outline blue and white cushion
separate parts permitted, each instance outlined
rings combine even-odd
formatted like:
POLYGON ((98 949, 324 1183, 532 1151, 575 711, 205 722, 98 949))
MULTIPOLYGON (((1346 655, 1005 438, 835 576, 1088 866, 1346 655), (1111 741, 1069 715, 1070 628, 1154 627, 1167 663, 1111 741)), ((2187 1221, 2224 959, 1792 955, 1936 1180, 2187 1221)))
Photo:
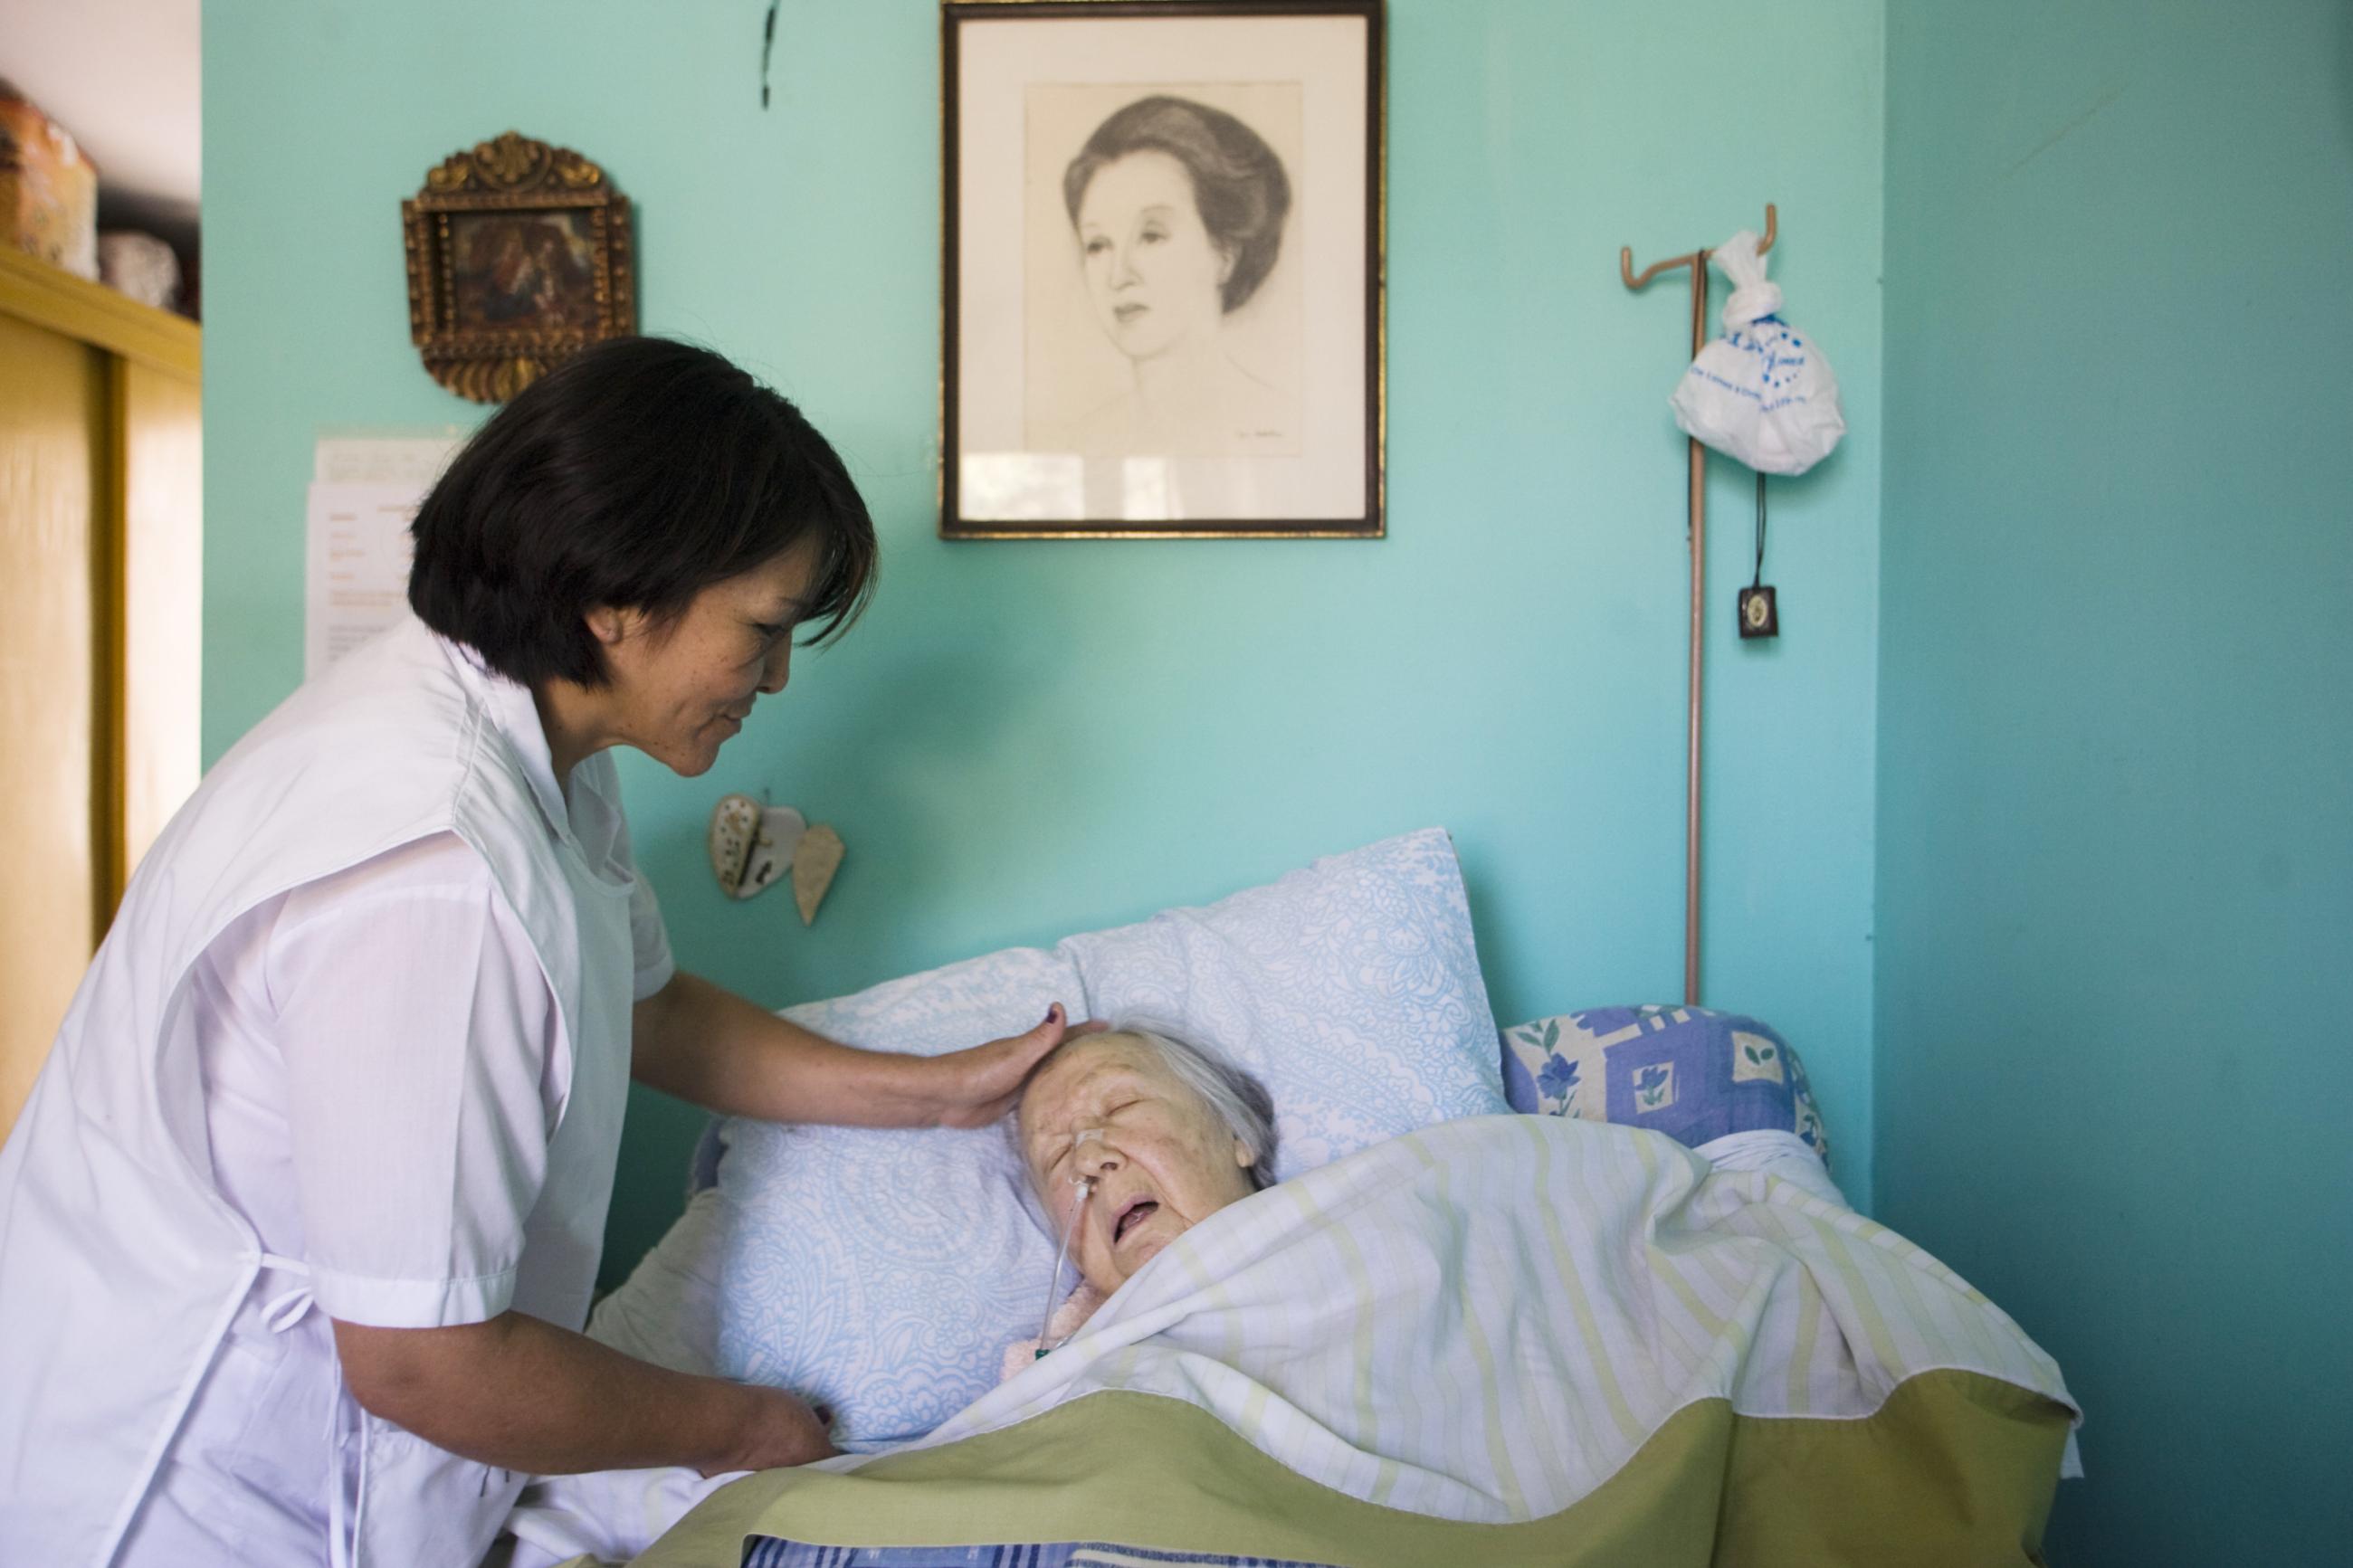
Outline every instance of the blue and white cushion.
POLYGON ((1766 1130, 1794 1132, 1830 1165, 1829 1144, 1799 1058, 1775 1030, 1754 1018, 1697 1007, 1642 1005, 1594 1009, 1535 1020, 1504 1030, 1503 1065, 1507 1096, 1515 1110, 1651 1128, 1694 1148, 1736 1132, 1766 1130))

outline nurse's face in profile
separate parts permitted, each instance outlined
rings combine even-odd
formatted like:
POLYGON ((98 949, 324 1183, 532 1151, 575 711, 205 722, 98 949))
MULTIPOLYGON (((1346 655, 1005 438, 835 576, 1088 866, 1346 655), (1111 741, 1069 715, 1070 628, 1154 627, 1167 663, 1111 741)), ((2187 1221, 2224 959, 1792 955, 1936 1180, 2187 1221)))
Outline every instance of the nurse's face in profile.
POLYGON ((703 589, 674 620, 659 623, 638 610, 596 610, 588 618, 605 650, 611 683, 596 694, 609 741, 634 746, 683 776, 699 776, 712 766, 722 745, 740 731, 759 695, 778 693, 787 685, 794 629, 804 615, 817 560, 815 541, 806 541, 780 557, 703 589))

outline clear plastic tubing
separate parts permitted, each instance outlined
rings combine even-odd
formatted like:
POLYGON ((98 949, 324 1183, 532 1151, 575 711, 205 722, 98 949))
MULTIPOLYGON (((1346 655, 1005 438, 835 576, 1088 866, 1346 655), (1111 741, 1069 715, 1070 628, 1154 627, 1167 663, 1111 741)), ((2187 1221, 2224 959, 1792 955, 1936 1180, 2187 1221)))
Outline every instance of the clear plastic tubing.
MULTIPOLYGON (((1071 1184, 1079 1190, 1062 1230, 1060 1241, 1044 1303, 1036 1359, 1041 1359, 1064 1341, 1050 1339, 1052 1316, 1060 1302, 1063 1269, 1068 1259, 1071 1239, 1080 1226, 1086 1203, 1092 1195, 1095 1184, 1092 1176, 1073 1175, 1071 1184)), ((1073 1156, 1080 1144, 1101 1136, 1101 1129, 1086 1129, 1076 1134, 1072 1142, 1073 1156)))

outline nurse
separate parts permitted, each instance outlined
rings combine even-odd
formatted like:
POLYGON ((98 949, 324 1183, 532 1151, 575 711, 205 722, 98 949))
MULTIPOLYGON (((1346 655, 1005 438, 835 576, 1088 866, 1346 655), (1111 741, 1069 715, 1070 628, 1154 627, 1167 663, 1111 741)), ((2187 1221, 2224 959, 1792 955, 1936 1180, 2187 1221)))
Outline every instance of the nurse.
POLYGON ((685 777, 703 773, 762 698, 786 688, 793 647, 842 634, 871 591, 876 549, 871 521, 837 455, 791 404, 709 351, 644 338, 592 349, 522 393, 465 447, 418 512, 410 600, 417 615, 299 690, 220 761, 142 862, 0 1158, 0 1560, 12 1563, 470 1565, 481 1558, 527 1474, 682 1465, 711 1472, 797 1464, 831 1452, 823 1424, 790 1393, 681 1374, 628 1359, 584 1338, 630 1078, 729 1114, 872 1126, 984 1125, 1066 1032, 1058 1005, 1032 1032, 935 1059, 856 1050, 816 1037, 673 965, 654 897, 634 868, 611 749, 634 746, 685 777))

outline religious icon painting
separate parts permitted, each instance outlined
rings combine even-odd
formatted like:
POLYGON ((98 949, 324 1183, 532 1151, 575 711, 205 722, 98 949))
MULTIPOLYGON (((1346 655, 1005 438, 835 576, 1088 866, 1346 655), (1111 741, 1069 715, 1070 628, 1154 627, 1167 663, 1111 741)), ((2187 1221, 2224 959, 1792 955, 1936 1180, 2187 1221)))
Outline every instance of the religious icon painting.
POLYGON ((629 204, 597 164, 575 153, 510 132, 448 158, 427 173, 423 189, 402 204, 412 339, 433 378, 455 394, 476 402, 504 402, 549 369, 594 342, 636 331, 635 279, 629 204))
POLYGON ((949 538, 1377 537, 1383 534, 1382 0, 952 0, 943 7, 944 206, 942 533, 949 538))

